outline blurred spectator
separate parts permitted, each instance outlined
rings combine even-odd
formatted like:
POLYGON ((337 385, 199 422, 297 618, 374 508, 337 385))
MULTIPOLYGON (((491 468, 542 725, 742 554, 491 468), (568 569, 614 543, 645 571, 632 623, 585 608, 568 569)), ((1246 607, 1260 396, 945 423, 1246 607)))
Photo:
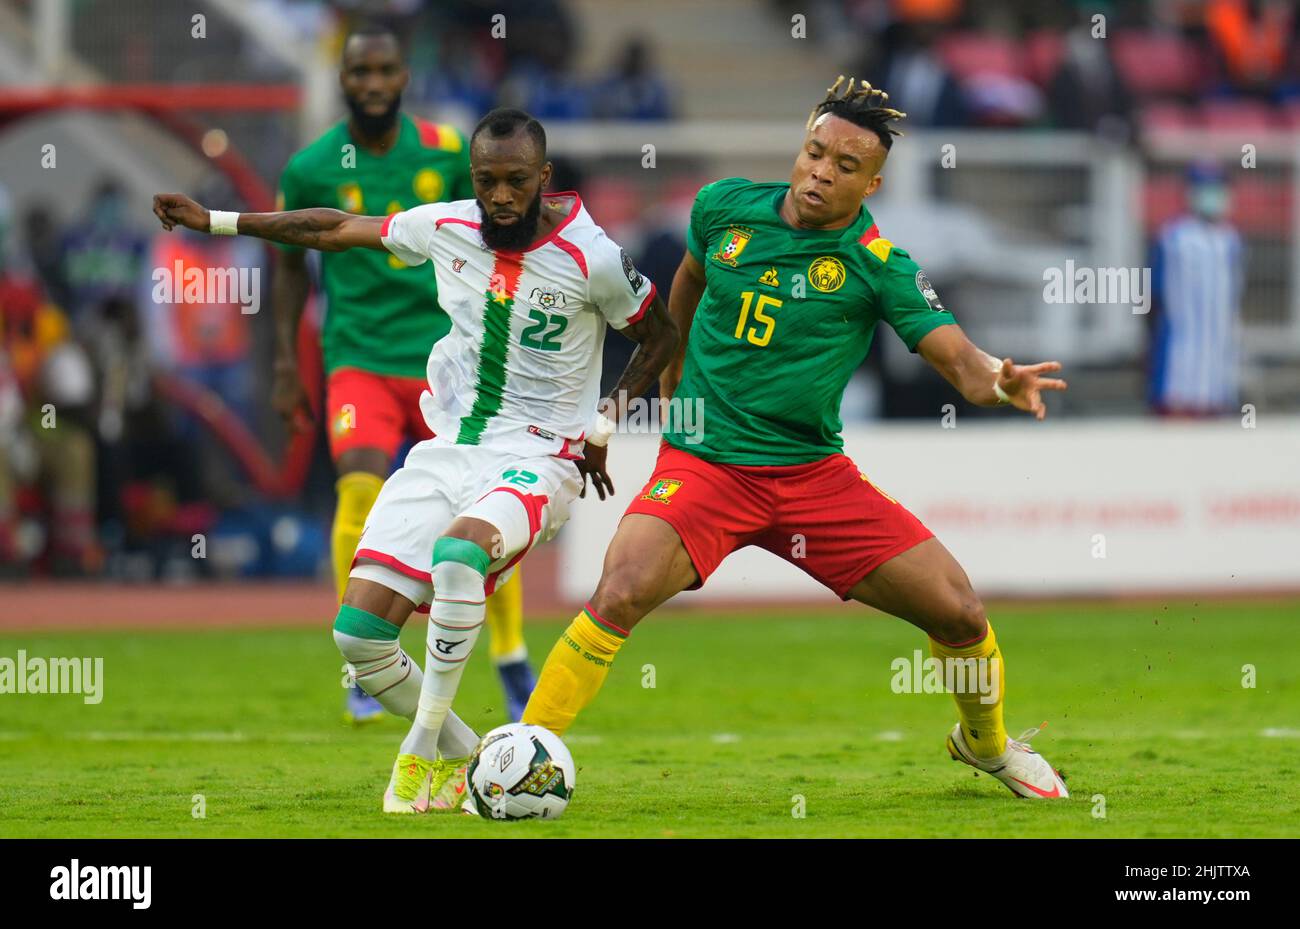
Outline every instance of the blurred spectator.
POLYGON ((52 211, 44 206, 34 206, 25 214, 23 224, 27 248, 36 272, 46 293, 55 304, 67 307, 68 295, 63 276, 60 234, 52 211))
POLYGON ((1274 88, 1284 76, 1294 36, 1295 18, 1294 3, 1287 0, 1208 0, 1205 9, 1205 27, 1216 54, 1220 60, 1232 89, 1241 93, 1271 96, 1274 88))
POLYGON ((671 118, 672 113, 667 82, 654 68, 651 50, 643 38, 636 37, 627 39, 620 51, 614 69, 602 80, 597 82, 593 89, 593 114, 596 118, 631 120, 663 120, 671 118))
POLYGON ((92 310, 114 297, 130 297, 138 281, 146 248, 145 238, 127 224, 126 194, 120 184, 112 178, 104 178, 98 185, 83 217, 73 222, 62 243, 61 274, 67 301, 66 309, 75 326, 80 327, 92 310))
POLYGON ((75 575, 97 571, 102 561, 95 530, 95 450, 89 423, 93 397, 93 382, 88 356, 72 338, 66 316, 45 299, 37 280, 8 264, 0 266, 0 353, 5 359, 5 372, 0 377, 0 429, 4 439, 0 451, 0 542, 18 562, 44 561, 56 575, 75 575))
POLYGON ((1092 36, 1089 14, 1081 13, 1078 23, 1065 34, 1061 61, 1048 89, 1048 104, 1052 124, 1058 128, 1096 132, 1117 141, 1126 141, 1131 138, 1132 101, 1113 59, 1110 42, 1092 36))
POLYGON ((937 35, 935 27, 927 23, 912 24, 897 21, 889 25, 881 35, 881 53, 878 65, 868 59, 855 70, 871 75, 873 84, 886 90, 890 95, 891 103, 906 112, 908 124, 923 127, 954 127, 964 125, 968 117, 961 87, 951 72, 935 52, 934 45, 937 35))
POLYGON ((1168 222, 1159 233, 1152 255, 1153 320, 1155 328, 1150 355, 1150 405, 1161 415, 1213 415, 1237 411, 1240 375, 1240 323, 1245 261, 1240 234, 1225 220, 1230 198, 1225 176, 1218 165, 1198 163, 1188 170, 1188 212, 1168 222))

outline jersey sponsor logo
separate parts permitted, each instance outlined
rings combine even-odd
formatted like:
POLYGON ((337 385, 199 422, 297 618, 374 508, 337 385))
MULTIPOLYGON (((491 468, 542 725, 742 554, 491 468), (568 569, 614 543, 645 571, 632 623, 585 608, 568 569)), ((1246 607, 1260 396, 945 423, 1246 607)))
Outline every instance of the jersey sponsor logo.
POLYGON ((566 306, 566 298, 563 292, 555 288, 547 286, 534 288, 529 295, 529 302, 535 307, 544 311, 566 306))
POLYGON ((934 287, 924 272, 918 269, 915 278, 915 285, 931 309, 937 312, 946 312, 945 308, 941 302, 934 287))
POLYGON ((758 283, 768 286, 775 287, 780 286, 777 270, 774 266, 770 266, 758 279, 758 283))
POLYGON ((733 226, 728 229, 727 234, 721 242, 718 249, 711 257, 715 260, 736 268, 738 257, 753 236, 753 230, 745 227, 733 226))
POLYGON ((553 433, 535 425, 529 425, 527 428, 527 432, 532 435, 537 436, 546 440, 554 440, 557 436, 553 433))
POLYGON ((816 290, 827 293, 836 291, 843 285, 846 279, 846 270, 844 265, 839 259, 832 256, 822 256, 817 258, 810 264, 808 272, 808 280, 816 290))
POLYGON ((455 258, 451 263, 452 270, 459 274, 466 263, 466 259, 460 258, 455 258))
POLYGON ((431 168, 424 168, 415 175, 412 186, 415 193, 423 202, 435 202, 441 200, 445 191, 445 183, 441 173, 431 168))
POLYGON ((636 293, 641 287, 644 281, 643 277, 636 269, 631 259, 624 250, 620 248, 620 253, 622 266, 624 273, 633 292, 636 293))
POLYGON ((682 481, 674 479, 659 479, 641 499, 664 503, 666 505, 670 503, 670 499, 682 485, 682 481))
POLYGON ((339 186, 338 193, 340 209, 350 213, 363 213, 364 203, 362 191, 358 183, 350 182, 339 186))

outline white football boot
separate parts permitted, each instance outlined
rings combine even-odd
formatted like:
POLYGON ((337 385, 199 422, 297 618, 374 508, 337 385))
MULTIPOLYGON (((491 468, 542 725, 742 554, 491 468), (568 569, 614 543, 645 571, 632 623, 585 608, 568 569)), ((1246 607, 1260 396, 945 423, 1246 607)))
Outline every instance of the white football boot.
POLYGON ((959 722, 947 738, 947 748, 953 759, 965 763, 998 779, 1018 797, 1036 799, 1069 798, 1069 793, 1064 779, 1043 757, 1031 749, 1027 743, 1039 730, 1035 728, 1024 733, 1019 740, 1008 738, 1004 752, 995 759, 979 759, 968 745, 959 722))

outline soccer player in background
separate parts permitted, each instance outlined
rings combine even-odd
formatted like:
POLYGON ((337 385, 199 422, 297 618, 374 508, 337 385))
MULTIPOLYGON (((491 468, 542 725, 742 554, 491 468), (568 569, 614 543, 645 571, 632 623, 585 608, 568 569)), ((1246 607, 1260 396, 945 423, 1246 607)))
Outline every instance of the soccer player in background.
MULTIPOLYGON (((686 339, 660 380, 661 397, 674 399, 655 471, 622 519, 608 549, 597 590, 548 656, 522 719, 562 735, 596 694, 629 631, 646 615, 681 590, 700 587, 730 551, 756 544, 789 561, 844 599, 852 599, 904 619, 926 632, 936 659, 988 660, 992 689, 954 694, 960 719, 946 740, 951 757, 996 777, 1020 797, 1067 797, 1064 780, 1038 753, 1007 735, 1003 721, 1005 662, 980 600, 954 557, 913 514, 874 485, 843 452, 839 406, 846 383, 868 352, 875 326, 883 320, 972 403, 983 406, 1009 404, 1043 419, 1042 390, 1064 390, 1065 382, 1041 376, 1061 367, 1056 361, 1022 367, 986 354, 969 341, 913 259, 881 235, 862 201, 877 190, 900 112, 885 106, 887 94, 840 78, 813 111, 789 183, 756 183, 733 177, 704 186, 694 203, 685 253, 670 292, 670 312, 686 339), (683 430, 682 408, 702 404, 702 429, 683 430)), ((771 660, 785 671, 780 653, 771 660)))
MULTIPOLYGON (((436 279, 428 267, 411 267, 395 255, 360 249, 321 255, 320 276, 327 302, 322 329, 329 447, 337 472, 337 506, 332 526, 331 547, 337 593, 341 599, 366 518, 402 444, 431 437, 418 406, 425 385, 424 368, 432 345, 450 331, 451 321, 438 304, 436 279)), ((410 78, 396 35, 383 27, 365 27, 350 34, 344 43, 340 82, 350 115, 290 159, 281 177, 278 207, 284 211, 329 206, 349 212, 390 214, 425 203, 472 198, 468 147, 461 133, 449 125, 428 123, 400 113, 401 95, 410 78)), ((292 429, 309 429, 310 406, 297 369, 297 331, 310 284, 305 251, 296 245, 283 245, 271 292, 276 335, 272 404, 292 429)), ((502 682, 510 719, 517 720, 535 682, 522 633, 522 586, 517 574, 491 597, 487 611, 490 656, 502 682)), ((346 717, 360 723, 381 716, 383 707, 355 681, 348 694, 346 717)))
POLYGON ((450 710, 464 666, 484 621, 484 600, 535 544, 555 536, 589 475, 601 499, 613 488, 605 469, 605 446, 626 401, 647 391, 677 349, 678 333, 653 285, 590 217, 576 192, 542 195, 552 176, 542 124, 519 110, 495 110, 481 120, 469 140, 475 199, 426 204, 385 217, 316 209, 260 214, 212 213, 180 194, 156 195, 153 209, 163 225, 241 234, 330 251, 358 248, 387 251, 414 266, 431 259, 438 281, 438 299, 452 321, 452 332, 435 344, 427 362, 428 389, 420 396, 420 409, 435 438, 418 443, 383 487, 368 518, 335 625, 335 638, 363 686, 393 712, 413 720, 399 751, 384 798, 384 812, 407 813, 457 808, 475 735, 450 710), (597 413, 605 323, 640 343, 613 391, 597 413), (424 674, 400 647, 399 629, 416 606, 430 603, 424 674))

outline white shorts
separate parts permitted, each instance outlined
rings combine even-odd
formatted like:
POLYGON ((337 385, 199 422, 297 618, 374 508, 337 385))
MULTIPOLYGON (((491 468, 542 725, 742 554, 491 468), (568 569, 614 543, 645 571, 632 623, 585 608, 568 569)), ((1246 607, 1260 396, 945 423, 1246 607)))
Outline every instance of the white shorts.
POLYGON ((432 595, 430 575, 434 543, 456 518, 464 516, 489 522, 500 534, 499 546, 493 551, 485 590, 489 594, 508 579, 514 567, 534 545, 551 539, 568 519, 570 506, 584 484, 574 461, 551 456, 525 458, 488 447, 457 445, 436 437, 414 445, 401 468, 386 480, 367 518, 349 576, 375 581, 413 601, 419 609, 426 609, 432 595))

